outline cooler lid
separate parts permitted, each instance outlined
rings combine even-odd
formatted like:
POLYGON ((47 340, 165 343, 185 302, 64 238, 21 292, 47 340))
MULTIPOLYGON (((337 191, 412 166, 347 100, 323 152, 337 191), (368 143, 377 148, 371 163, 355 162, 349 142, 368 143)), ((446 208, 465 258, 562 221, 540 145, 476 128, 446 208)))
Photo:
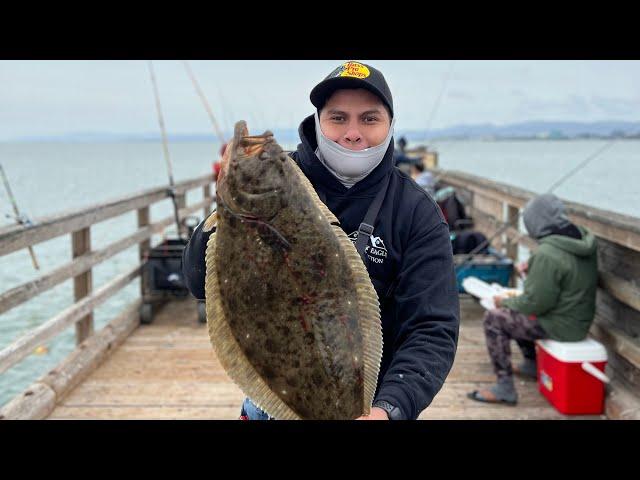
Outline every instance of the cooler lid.
POLYGON ((602 362, 607 360, 607 354, 606 350, 602 344, 591 338, 578 342, 561 342, 550 340, 538 340, 537 344, 549 354, 561 361, 566 362, 602 362))

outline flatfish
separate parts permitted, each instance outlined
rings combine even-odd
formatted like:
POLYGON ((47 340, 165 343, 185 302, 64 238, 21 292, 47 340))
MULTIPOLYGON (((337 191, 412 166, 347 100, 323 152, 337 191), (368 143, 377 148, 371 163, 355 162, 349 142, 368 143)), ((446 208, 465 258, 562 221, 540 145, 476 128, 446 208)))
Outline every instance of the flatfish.
POLYGON ((382 353, 382 334, 378 298, 360 256, 335 217, 321 201, 307 178, 277 143, 270 132, 249 137, 246 122, 240 121, 235 126, 234 137, 226 150, 217 184, 217 211, 205 221, 204 230, 216 229, 208 241, 206 252, 206 306, 209 337, 220 362, 230 377, 256 405, 276 419, 353 419, 369 413, 376 387, 382 353))

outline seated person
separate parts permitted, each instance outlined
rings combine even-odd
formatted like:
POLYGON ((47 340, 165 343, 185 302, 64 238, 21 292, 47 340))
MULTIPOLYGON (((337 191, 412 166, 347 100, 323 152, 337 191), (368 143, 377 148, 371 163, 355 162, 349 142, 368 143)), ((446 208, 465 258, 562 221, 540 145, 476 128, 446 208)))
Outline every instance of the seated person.
POLYGON ((536 367, 535 340, 545 338, 568 342, 580 341, 585 339, 594 317, 598 273, 596 238, 586 228, 572 224, 565 214, 562 202, 553 194, 543 194, 528 202, 523 213, 524 224, 530 236, 539 241, 539 249, 529 258, 528 265, 520 266, 519 271, 527 272, 522 295, 505 299, 497 296, 493 299, 497 308, 486 312, 484 319, 484 329, 488 350, 498 382, 487 389, 473 391, 468 394, 469 398, 483 402, 517 404, 517 394, 512 376, 514 372, 536 378, 536 367), (510 339, 516 340, 524 356, 524 361, 516 370, 511 366, 510 339))
POLYGON ((433 197, 435 194, 435 179, 432 173, 424 168, 422 161, 418 159, 410 164, 411 168, 410 170, 410 174, 413 180, 422 188, 433 197))

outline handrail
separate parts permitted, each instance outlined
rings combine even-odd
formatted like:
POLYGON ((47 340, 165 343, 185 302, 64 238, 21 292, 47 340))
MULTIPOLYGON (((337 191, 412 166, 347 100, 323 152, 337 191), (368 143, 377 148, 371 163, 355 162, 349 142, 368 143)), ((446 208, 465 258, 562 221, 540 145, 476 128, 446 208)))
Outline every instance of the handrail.
MULTIPOLYGON (((109 201, 47 217, 34 219, 32 226, 21 225, 0 229, 0 257, 13 252, 65 234, 77 231, 103 221, 131 211, 146 207, 152 204, 170 197, 168 187, 157 187, 109 201)), ((213 175, 209 174, 193 179, 184 181, 176 184, 174 189, 177 196, 182 196, 188 191, 195 188, 208 185, 213 182, 213 175)))
MULTIPOLYGON (((168 217, 154 223, 149 223, 149 206, 170 197, 171 192, 168 187, 157 187, 121 197, 102 203, 34 220, 33 226, 19 225, 0 229, 0 257, 29 246, 70 233, 73 242, 79 234, 85 234, 84 244, 78 248, 79 252, 71 261, 30 281, 0 293, 0 314, 30 300, 66 280, 73 279, 76 286, 80 285, 76 292, 76 302, 41 325, 29 331, 0 351, 0 374, 28 356, 37 345, 54 337, 74 324, 78 327, 83 324, 82 332, 75 331, 78 345, 94 335, 92 312, 99 305, 141 275, 144 251, 149 249, 152 236, 173 224, 174 216, 168 217), (139 229, 97 251, 91 251, 89 229, 93 224, 137 210, 139 229), (99 289, 92 291, 90 278, 92 267, 107 260, 122 251, 136 245, 140 246, 140 262, 125 273, 113 279, 99 289)), ((177 183, 173 190, 179 205, 181 218, 202 209, 207 213, 214 202, 210 192, 213 175, 208 174, 177 183), (186 192, 202 186, 204 199, 190 206, 186 206, 186 192)))
MULTIPOLYGON (((598 239, 598 287, 595 319, 589 333, 604 344, 611 358, 609 363, 616 391, 626 389, 625 385, 636 382, 640 374, 640 343, 638 336, 640 329, 640 218, 635 217, 563 200, 570 221, 589 229, 598 239)), ((443 185, 454 186, 465 202, 468 213, 474 218, 477 229, 489 236, 498 232, 509 219, 519 218, 519 211, 537 194, 524 189, 462 172, 437 169, 431 169, 443 185)), ((514 262, 518 261, 518 245, 523 245, 532 250, 537 249, 538 243, 515 225, 506 229, 494 240, 496 249, 503 249, 514 262)), ((624 395, 614 396, 608 409, 614 417, 620 417, 616 412, 622 397, 640 406, 640 399, 624 395)))

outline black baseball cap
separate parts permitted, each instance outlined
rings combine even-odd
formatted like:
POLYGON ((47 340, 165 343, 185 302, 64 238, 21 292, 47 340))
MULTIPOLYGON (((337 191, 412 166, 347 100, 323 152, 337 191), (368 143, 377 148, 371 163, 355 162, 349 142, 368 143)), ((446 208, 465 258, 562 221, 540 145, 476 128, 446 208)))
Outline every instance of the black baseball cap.
POLYGON ((329 97, 338 89, 353 89, 362 88, 368 90, 380 98, 387 105, 393 118, 393 102, 391 92, 383 75, 380 71, 369 65, 358 62, 351 61, 343 64, 335 69, 321 82, 313 88, 310 94, 311 103, 319 110, 323 107, 329 97))

